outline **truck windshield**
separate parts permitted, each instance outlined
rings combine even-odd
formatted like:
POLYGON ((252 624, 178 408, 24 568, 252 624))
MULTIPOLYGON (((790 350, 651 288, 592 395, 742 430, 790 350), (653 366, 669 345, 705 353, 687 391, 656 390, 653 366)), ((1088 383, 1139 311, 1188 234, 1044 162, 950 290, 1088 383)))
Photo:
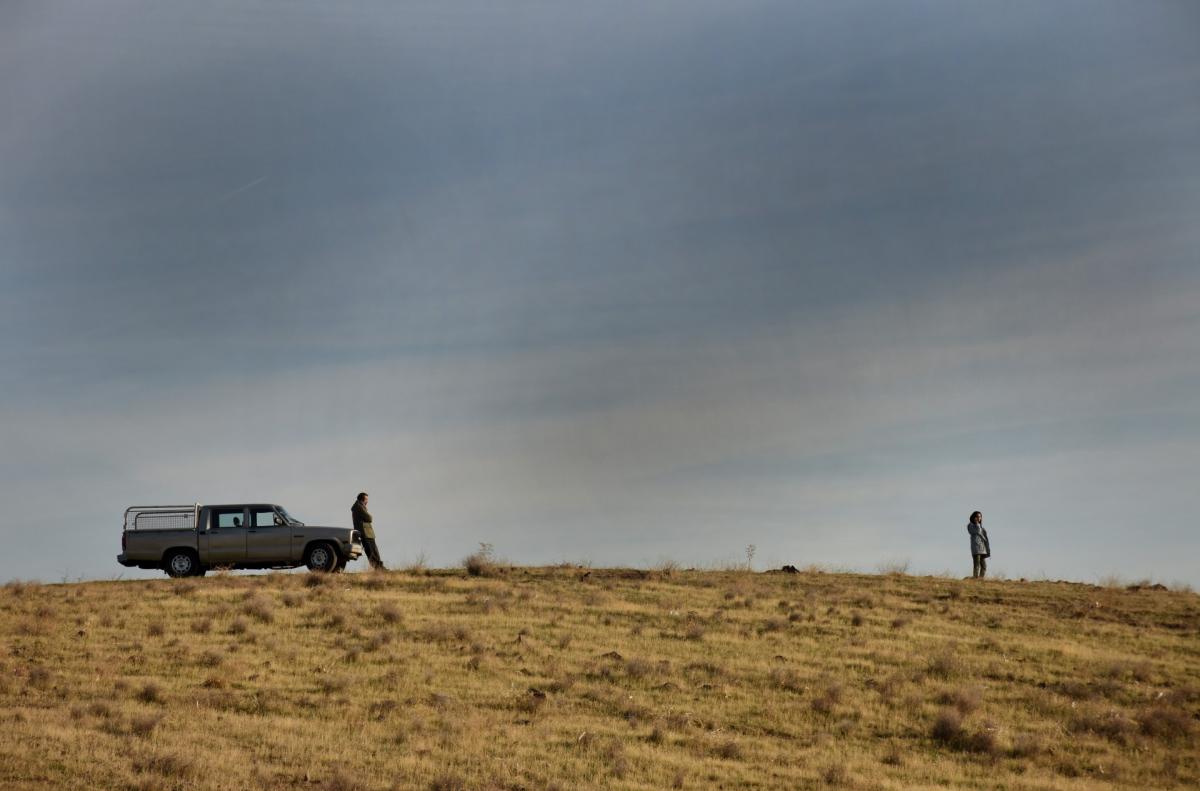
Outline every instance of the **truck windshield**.
POLYGON ((278 507, 277 510, 279 514, 283 517, 288 524, 292 525, 303 526, 304 523, 290 516, 283 507, 278 507))

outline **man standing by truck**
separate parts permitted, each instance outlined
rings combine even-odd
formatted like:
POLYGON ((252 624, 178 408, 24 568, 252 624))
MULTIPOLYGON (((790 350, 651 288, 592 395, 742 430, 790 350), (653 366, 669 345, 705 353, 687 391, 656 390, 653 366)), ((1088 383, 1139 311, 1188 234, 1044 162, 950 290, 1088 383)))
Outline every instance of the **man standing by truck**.
POLYGON ((351 508, 354 528, 359 531, 362 545, 372 569, 377 570, 386 570, 379 553, 375 538, 372 516, 367 509, 369 495, 365 492, 360 492, 351 508))

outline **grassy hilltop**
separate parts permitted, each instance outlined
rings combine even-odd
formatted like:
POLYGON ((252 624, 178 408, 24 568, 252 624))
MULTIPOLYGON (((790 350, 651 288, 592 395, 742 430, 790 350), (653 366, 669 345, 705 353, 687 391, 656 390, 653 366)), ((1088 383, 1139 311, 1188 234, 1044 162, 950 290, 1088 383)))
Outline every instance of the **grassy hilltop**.
POLYGON ((0 588, 0 787, 7 789, 312 789, 323 791, 402 789, 917 788, 1059 789, 1200 787, 1200 601, 1194 593, 1045 582, 969 581, 889 575, 485 568, 482 578, 446 570, 319 576, 284 574, 49 585, 12 583, 0 588))

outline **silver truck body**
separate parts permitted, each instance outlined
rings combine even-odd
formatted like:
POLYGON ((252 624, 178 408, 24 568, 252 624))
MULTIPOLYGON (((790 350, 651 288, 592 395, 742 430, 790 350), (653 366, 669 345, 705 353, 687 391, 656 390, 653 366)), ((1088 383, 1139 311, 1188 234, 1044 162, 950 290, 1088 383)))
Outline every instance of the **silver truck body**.
POLYGON ((341 571, 349 561, 357 559, 362 553, 359 533, 351 528, 309 526, 292 518, 280 505, 257 503, 252 504, 162 506, 135 506, 126 510, 122 536, 122 553, 116 558, 123 566, 162 570, 173 576, 203 575, 209 568, 291 568, 304 565, 315 571, 341 571))

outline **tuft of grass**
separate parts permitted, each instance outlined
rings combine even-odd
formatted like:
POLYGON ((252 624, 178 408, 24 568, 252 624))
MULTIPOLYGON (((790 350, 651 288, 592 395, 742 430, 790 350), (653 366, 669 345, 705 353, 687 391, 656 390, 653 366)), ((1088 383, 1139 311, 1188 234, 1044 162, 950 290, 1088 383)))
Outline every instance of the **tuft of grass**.
POLYGON ((928 675, 941 679, 947 679, 957 674, 961 668, 961 663, 955 655, 947 651, 935 655, 927 662, 926 671, 928 675))
POLYGON ((467 791, 468 786, 462 778, 456 775, 446 774, 440 774, 429 784, 429 791, 467 791))
POLYGON ((909 559, 901 559, 882 562, 875 568, 880 575, 899 576, 904 576, 909 573, 910 563, 909 559))
POLYGON ((132 765, 135 772, 142 773, 154 773, 169 779, 183 780, 195 777, 198 773, 197 764, 192 757, 182 753, 167 751, 161 751, 133 759, 132 765))
POLYGON ((982 690, 978 687, 973 686, 944 690, 938 698, 938 702, 943 705, 952 707, 962 715, 966 716, 978 708, 982 700, 982 690))
POLYGON ((640 658, 629 658, 624 661, 624 672, 629 678, 636 679, 644 678, 654 672, 655 666, 647 660, 640 658))
POLYGON ((1193 718, 1187 713, 1178 709, 1162 705, 1158 705, 1141 710, 1136 717, 1141 732, 1146 736, 1169 742, 1185 741, 1190 737, 1194 729, 1193 718))
POLYGON ((201 666, 210 667, 216 667, 222 664, 225 658, 223 654, 211 649, 203 652, 199 657, 198 662, 201 666))
POLYGON ((1021 759, 1034 757, 1042 754, 1044 750, 1041 743, 1037 737, 1032 734, 1021 734, 1015 738, 1009 752, 1011 757, 1021 759))
POLYGON ((811 708, 816 712, 823 715, 827 715, 831 714, 837 705, 842 701, 844 693, 844 688, 840 683, 827 681, 824 686, 820 694, 811 701, 811 708))
POLYGON ((1105 710, 1084 710, 1077 714, 1070 722, 1069 729, 1075 733, 1086 732, 1098 735, 1118 744, 1125 745, 1129 744, 1139 729, 1139 724, 1119 710, 1109 709, 1105 710))
POLYGON ((132 717, 130 724, 130 733, 136 736, 144 738, 149 737, 166 716, 160 713, 152 713, 132 717))
POLYGON ((395 604, 390 602, 380 605, 377 609, 377 615, 385 623, 394 625, 403 622, 403 613, 395 604))
POLYGON ((962 723, 962 715, 956 710, 952 708, 945 708, 940 711, 935 720, 930 732, 931 737, 936 741, 947 745, 956 746, 964 739, 965 733, 962 723))
POLYGON ((840 764, 835 764, 828 767, 822 774, 822 778, 826 785, 839 786, 847 784, 850 780, 850 775, 844 765, 840 764))
POLYGON ((162 688, 156 683, 151 682, 143 685, 136 695, 137 699, 145 703, 156 704, 163 704, 166 702, 162 688))
POLYGON ((740 745, 735 741, 731 739, 727 739, 720 742, 714 746, 712 752, 717 757, 729 760, 737 760, 743 758, 743 751, 740 745))
POLYGON ((789 692, 798 694, 803 692, 805 688, 798 674, 792 668, 773 668, 770 672, 770 679, 773 686, 779 689, 789 692))
POLYGON ((270 623, 274 621, 274 613, 271 603, 267 600, 259 596, 254 596, 244 601, 242 609, 243 613, 254 618, 262 623, 270 623))

